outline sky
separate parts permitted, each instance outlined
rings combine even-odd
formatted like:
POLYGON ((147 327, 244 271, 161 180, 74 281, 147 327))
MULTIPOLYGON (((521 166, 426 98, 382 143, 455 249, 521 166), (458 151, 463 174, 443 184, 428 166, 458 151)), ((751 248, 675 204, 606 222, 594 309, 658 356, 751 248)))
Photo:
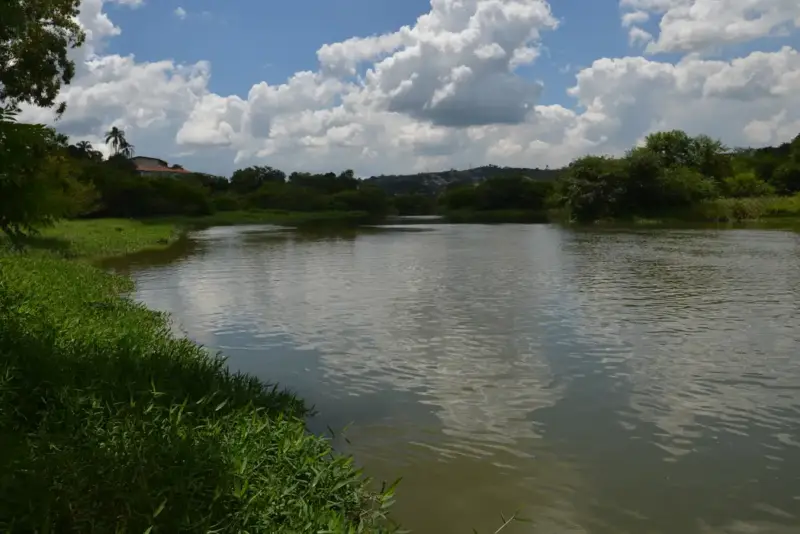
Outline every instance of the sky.
POLYGON ((693 134, 707 133, 731 146, 760 146, 788 141, 800 132, 800 5, 797 0, 562 0, 551 4, 542 0, 285 0, 82 0, 79 21, 88 34, 85 46, 71 52, 78 73, 60 95, 69 107, 56 123, 50 110, 26 107, 21 119, 52 124, 72 138, 102 145, 103 133, 114 126, 124 129, 137 154, 161 158, 191 170, 226 175, 248 165, 269 165, 287 171, 354 171, 360 176, 458 169, 487 164, 530 167, 561 166, 585 154, 620 154, 654 131, 679 128, 693 134))

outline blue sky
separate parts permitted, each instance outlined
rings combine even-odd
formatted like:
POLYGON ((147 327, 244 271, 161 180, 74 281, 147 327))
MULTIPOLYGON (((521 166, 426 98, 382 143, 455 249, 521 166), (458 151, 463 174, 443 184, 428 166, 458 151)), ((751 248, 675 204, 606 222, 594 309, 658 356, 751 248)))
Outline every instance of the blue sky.
MULTIPOLYGON (((106 8, 112 19, 124 31, 110 42, 108 53, 135 54, 138 61, 156 61, 169 58, 181 63, 209 60, 212 66, 212 76, 209 89, 218 94, 235 94, 245 98, 252 84, 265 81, 271 84, 282 83, 297 71, 318 69, 316 52, 322 45, 342 41, 355 36, 363 37, 393 32, 405 25, 413 25, 417 18, 430 10, 430 2, 425 0, 299 0, 284 2, 264 2, 256 0, 189 0, 182 2, 168 0, 136 9, 113 5, 106 8), (177 7, 183 7, 189 13, 184 21, 178 21, 173 13, 177 7)), ((561 21, 561 28, 543 35, 544 53, 534 65, 523 67, 519 72, 523 77, 543 81, 545 85, 543 99, 548 103, 571 104, 565 89, 574 84, 575 68, 589 66, 597 57, 618 57, 630 53, 626 31, 621 27, 618 3, 613 0, 563 0, 552 5, 553 14, 561 21)))

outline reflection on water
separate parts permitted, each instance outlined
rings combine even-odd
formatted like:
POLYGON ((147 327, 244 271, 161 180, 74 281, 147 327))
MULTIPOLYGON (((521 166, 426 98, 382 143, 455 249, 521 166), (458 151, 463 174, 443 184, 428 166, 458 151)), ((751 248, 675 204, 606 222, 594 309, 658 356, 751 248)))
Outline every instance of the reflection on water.
POLYGON ((140 259, 127 267, 137 282, 137 297, 153 307, 172 312, 190 338, 228 354, 230 365, 294 389, 317 407, 314 430, 345 427, 358 461, 379 480, 403 476, 395 515, 416 532, 492 532, 499 524, 499 513, 523 512, 534 524, 513 524, 503 532, 800 532, 800 238, 792 233, 742 230, 576 232, 548 226, 458 226, 418 224, 415 232, 386 232, 333 236, 302 236, 276 228, 214 228, 196 234, 194 246, 169 262, 140 259))

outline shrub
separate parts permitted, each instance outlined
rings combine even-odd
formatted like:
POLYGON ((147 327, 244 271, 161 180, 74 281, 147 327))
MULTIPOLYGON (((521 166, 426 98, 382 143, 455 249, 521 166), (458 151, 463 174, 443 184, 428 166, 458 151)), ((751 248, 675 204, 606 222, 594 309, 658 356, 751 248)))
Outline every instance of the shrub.
POLYGON ((781 165, 776 168, 772 177, 772 183, 778 192, 784 194, 791 194, 800 192, 800 162, 789 161, 781 165))
POLYGON ((716 197, 719 193, 715 183, 712 179, 707 178, 698 172, 684 167, 674 167, 665 170, 660 180, 662 195, 662 200, 665 206, 678 208, 687 206, 716 197))
POLYGON ((735 198, 757 197, 773 195, 776 191, 771 185, 761 180, 752 172, 740 173, 734 176, 726 178, 723 183, 724 192, 727 196, 735 198))

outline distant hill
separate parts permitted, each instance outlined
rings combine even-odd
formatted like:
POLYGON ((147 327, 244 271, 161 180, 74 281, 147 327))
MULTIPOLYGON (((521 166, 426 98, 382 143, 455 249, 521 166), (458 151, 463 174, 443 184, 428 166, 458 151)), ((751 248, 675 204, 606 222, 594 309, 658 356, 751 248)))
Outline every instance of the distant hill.
POLYGON ((454 170, 413 174, 409 175, 385 175, 369 177, 366 181, 379 187, 390 194, 404 194, 417 193, 429 195, 435 195, 450 186, 465 184, 478 183, 491 177, 510 176, 525 176, 537 180, 555 180, 562 169, 539 169, 504 167, 489 165, 466 170, 454 170))

